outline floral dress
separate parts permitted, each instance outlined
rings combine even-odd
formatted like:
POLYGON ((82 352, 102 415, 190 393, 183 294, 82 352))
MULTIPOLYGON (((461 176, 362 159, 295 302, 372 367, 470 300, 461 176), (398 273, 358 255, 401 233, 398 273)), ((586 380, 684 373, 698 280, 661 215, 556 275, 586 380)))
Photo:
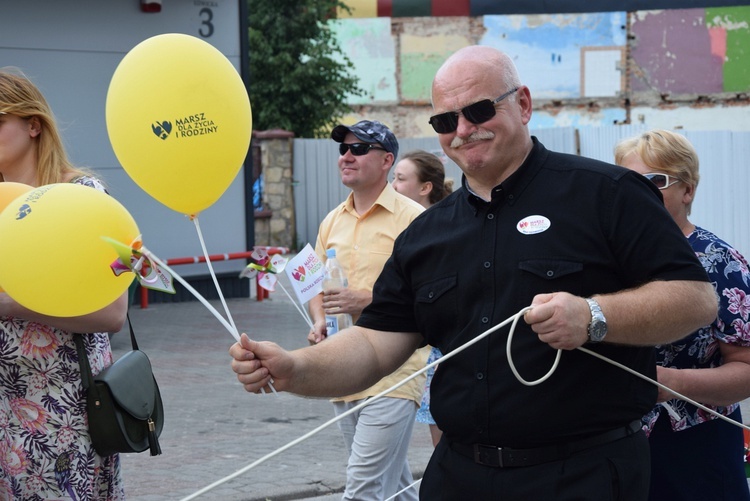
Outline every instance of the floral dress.
MULTIPOLYGON (((431 383, 436 367, 428 369, 426 376, 425 387, 418 411, 416 415, 416 422, 433 425, 437 424, 431 414, 430 407, 430 389, 431 383)), ((436 361, 442 357, 442 354, 438 348, 432 347, 426 363, 428 365, 436 361)))
MULTIPOLYGON (((73 334, 42 324, 12 317, 0 317, 0 500, 18 500, 67 499, 81 501, 125 499, 121 478, 119 456, 100 457, 93 448, 88 433, 88 426, 78 358, 73 334)), ((107 333, 85 334, 84 342, 92 371, 95 375, 114 361, 107 333)), ((72 181, 105 191, 100 181, 84 175, 72 181)))
MULTIPOLYGON (((697 227, 689 236, 688 240, 705 269, 715 289, 719 302, 719 315, 713 323, 674 343, 657 346, 657 365, 676 368, 717 368, 722 362, 720 342, 746 347, 750 346, 750 272, 745 258, 736 250, 707 230, 697 227)), ((673 431, 680 431, 704 422, 718 418, 683 400, 673 399, 659 405, 643 418, 644 428, 648 432, 661 413, 668 413, 673 431)), ((739 407, 739 402, 728 406, 706 406, 728 417, 739 407)))
MULTIPOLYGON (((649 439, 651 454, 651 476, 649 500, 658 501, 667 499, 694 500, 750 501, 750 494, 745 472, 742 430, 681 399, 671 399, 656 406, 643 420, 649 439)), ((675 368, 713 368, 722 365, 721 347, 722 343, 743 347, 750 347, 750 274, 747 263, 741 254, 712 233, 701 228, 697 228, 688 236, 688 240, 705 269, 714 288, 719 302, 719 314, 712 324, 701 328, 687 337, 670 344, 657 346, 657 365, 675 368)), ((738 402, 727 406, 706 406, 735 421, 743 422, 738 402)))

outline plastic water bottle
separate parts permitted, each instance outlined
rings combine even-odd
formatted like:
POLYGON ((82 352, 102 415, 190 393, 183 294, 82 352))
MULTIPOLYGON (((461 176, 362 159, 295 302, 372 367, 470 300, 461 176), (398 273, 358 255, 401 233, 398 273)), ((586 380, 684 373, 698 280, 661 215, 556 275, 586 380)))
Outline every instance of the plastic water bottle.
MULTIPOLYGON (((348 281, 344 271, 337 259, 335 249, 327 249, 327 259, 325 265, 325 274, 323 284, 323 290, 326 292, 332 289, 339 289, 348 287, 348 281)), ((351 315, 347 313, 339 313, 341 314, 329 315, 325 315, 327 336, 330 336, 346 328, 351 327, 353 323, 351 315)))

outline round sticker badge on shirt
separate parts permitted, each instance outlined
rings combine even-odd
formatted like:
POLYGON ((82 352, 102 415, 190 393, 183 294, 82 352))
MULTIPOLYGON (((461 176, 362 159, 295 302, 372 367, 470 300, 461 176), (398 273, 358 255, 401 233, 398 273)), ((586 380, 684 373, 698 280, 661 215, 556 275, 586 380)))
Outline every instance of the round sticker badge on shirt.
POLYGON ((538 215, 532 215, 524 218, 517 223, 517 228, 520 233, 527 235, 537 234, 545 231, 550 228, 551 224, 550 220, 544 216, 538 215))

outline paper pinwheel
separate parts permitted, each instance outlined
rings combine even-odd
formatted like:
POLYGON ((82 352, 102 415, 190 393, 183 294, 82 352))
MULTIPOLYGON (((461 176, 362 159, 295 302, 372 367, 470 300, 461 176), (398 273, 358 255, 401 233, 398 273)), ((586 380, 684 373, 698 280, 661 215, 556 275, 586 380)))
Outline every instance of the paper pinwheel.
POLYGON ((172 277, 169 273, 162 269, 146 255, 140 237, 127 245, 107 237, 101 237, 106 241, 110 243, 115 249, 119 257, 110 265, 115 275, 119 276, 121 274, 128 271, 132 271, 135 275, 139 283, 142 287, 174 294, 175 290, 172 277))
POLYGON ((298 311, 311 329, 313 328, 312 321, 304 308, 297 304, 289 293, 284 287, 282 283, 278 281, 276 275, 284 270, 287 264, 288 260, 280 255, 269 256, 266 250, 262 248, 254 248, 251 257, 252 262, 243 269, 239 276, 246 277, 251 279, 257 277, 259 285, 265 289, 273 292, 277 283, 291 301, 293 305, 298 311))
POLYGON ((284 270, 288 260, 284 257, 280 255, 271 256, 263 249, 255 248, 250 256, 252 261, 238 276, 251 279, 258 276, 258 284, 265 289, 271 291, 275 291, 275 286, 278 281, 276 275, 284 270))

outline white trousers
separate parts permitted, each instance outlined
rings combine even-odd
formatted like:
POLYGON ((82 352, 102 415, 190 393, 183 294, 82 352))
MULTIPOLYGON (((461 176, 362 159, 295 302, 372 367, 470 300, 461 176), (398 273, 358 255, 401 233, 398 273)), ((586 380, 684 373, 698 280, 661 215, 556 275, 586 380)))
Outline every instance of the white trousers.
MULTIPOLYGON (((338 421, 349 453, 346 488, 342 500, 383 501, 411 484, 413 480, 407 456, 417 409, 416 403, 411 400, 383 397, 338 421)), ((418 487, 414 486, 398 496, 394 501, 418 501, 418 487)), ((363 400, 351 402, 334 402, 334 408, 337 416, 360 404, 363 400)))

